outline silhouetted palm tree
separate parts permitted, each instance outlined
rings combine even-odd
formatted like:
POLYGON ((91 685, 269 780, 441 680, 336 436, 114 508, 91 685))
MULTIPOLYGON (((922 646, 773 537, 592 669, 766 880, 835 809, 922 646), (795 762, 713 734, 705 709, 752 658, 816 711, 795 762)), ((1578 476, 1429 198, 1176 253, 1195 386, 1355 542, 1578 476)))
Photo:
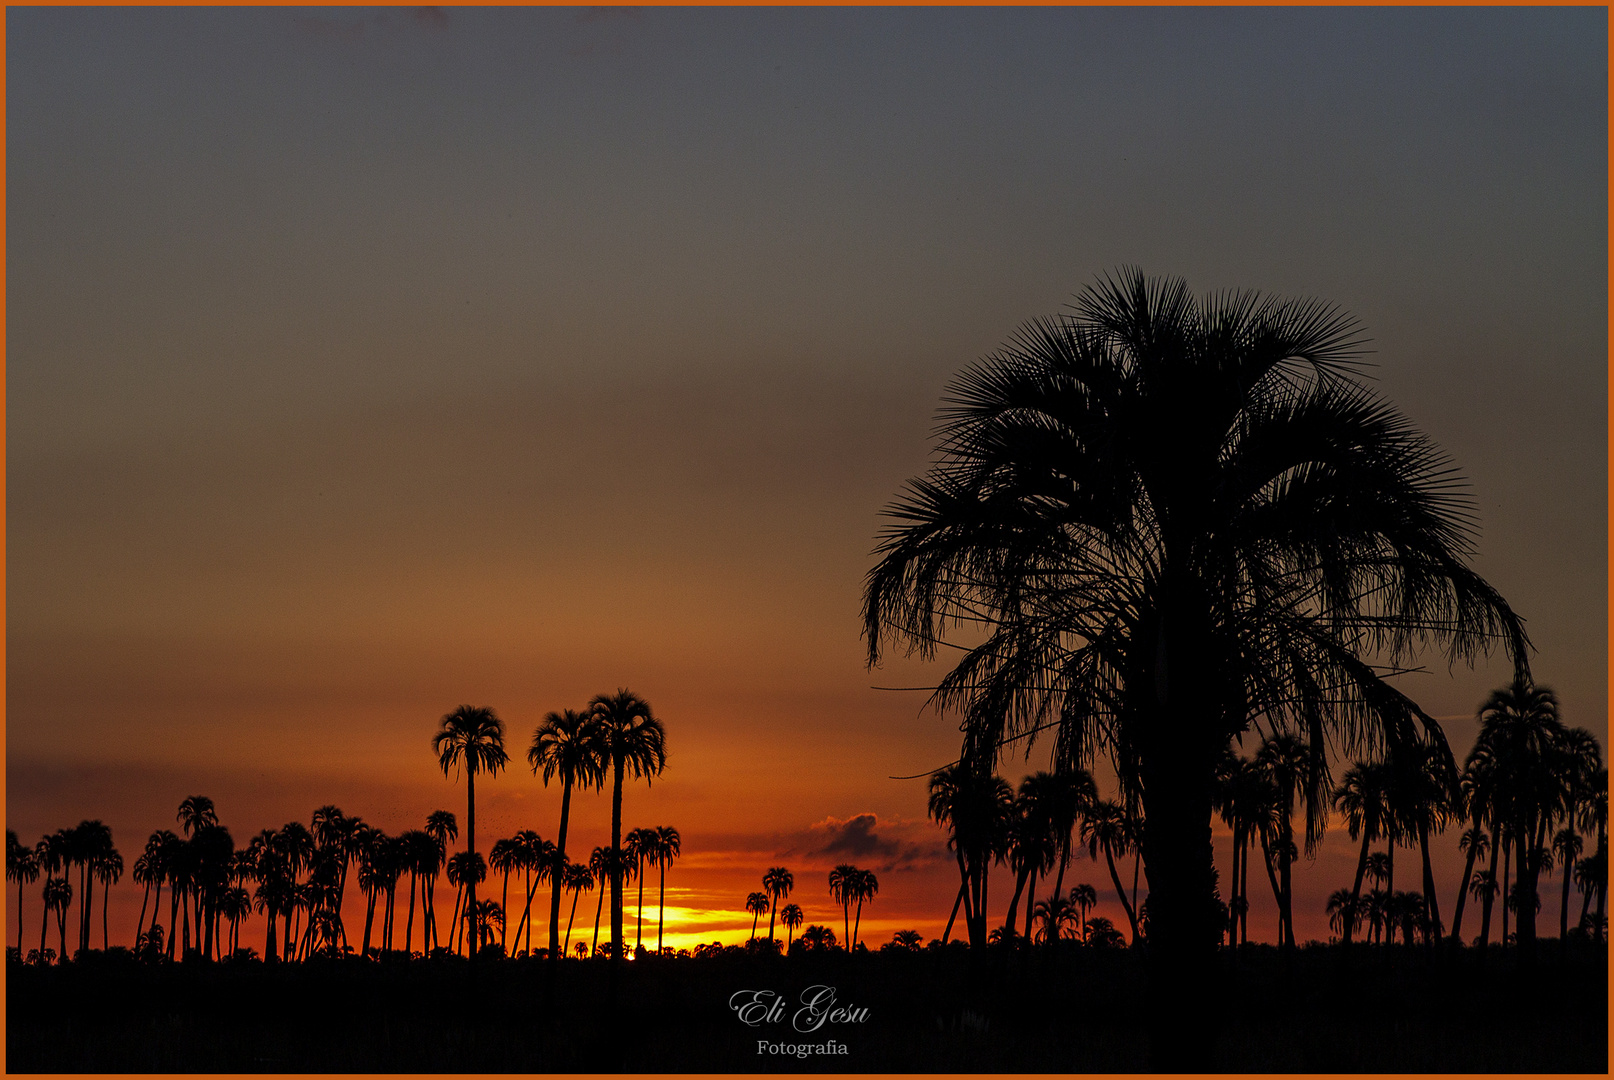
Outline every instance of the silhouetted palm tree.
POLYGON ((793 902, 784 906, 778 913, 780 921, 787 929, 787 938, 786 955, 789 953, 794 931, 804 920, 804 914, 800 906, 793 902))
POLYGON ((789 896, 793 888, 793 875, 786 867, 772 867, 763 875, 762 883, 771 901, 769 933, 768 937, 770 941, 774 940, 775 917, 779 912, 779 901, 789 896))
POLYGON ((878 892, 879 884, 874 872, 867 869, 858 869, 850 887, 856 904, 856 913, 854 918, 849 947, 855 949, 860 925, 861 909, 865 901, 871 901, 878 892))
POLYGON ((588 865, 567 862, 564 867, 562 878, 563 887, 572 893, 572 902, 566 928, 565 941, 560 954, 564 955, 565 951, 570 949, 570 937, 578 899, 582 892, 592 890, 595 884, 595 875, 588 865))
POLYGON ((1529 897, 1528 903, 1504 907, 1504 942, 1508 910, 1516 910, 1520 917, 1517 933, 1520 946, 1531 945, 1535 938, 1535 911, 1539 904, 1537 877, 1549 855, 1548 845, 1553 823, 1568 811, 1569 792, 1576 765, 1570 753, 1568 734, 1558 717, 1556 698, 1549 689, 1534 686, 1522 672, 1509 687, 1492 692, 1480 712, 1480 731, 1470 760, 1479 758, 1490 778, 1494 810, 1502 838, 1504 863, 1503 890, 1511 898, 1513 890, 1506 888, 1509 856, 1516 852, 1517 885, 1521 893, 1529 897))
POLYGON ((1052 727, 1057 745, 1106 755, 1145 809, 1144 854, 1151 887, 1150 947, 1158 996, 1151 1008, 1159 1066, 1201 1064, 1215 1032, 1193 1004, 1211 981, 1218 915, 1209 823, 1217 755, 1259 715, 1276 731, 1304 731, 1318 761, 1331 733, 1345 752, 1411 740, 1419 723, 1435 739, 1439 727, 1364 657, 1400 662, 1428 642, 1465 661, 1500 639, 1522 669, 1527 643, 1521 620, 1467 564, 1469 521, 1443 454, 1352 376, 1362 345, 1355 323, 1325 305, 1226 292, 1196 303, 1183 283, 1128 270, 1082 293, 1071 316, 1026 325, 1009 346, 961 374, 950 387, 935 463, 896 507, 867 581, 863 615, 871 665, 889 637, 931 659, 953 625, 966 624, 977 641, 939 684, 934 703, 964 713, 965 746, 991 766, 1006 741, 1052 727))
POLYGON ((933 773, 929 782, 928 815, 950 830, 949 847, 954 853, 961 876, 961 895, 972 947, 979 949, 987 945, 986 910, 988 875, 991 862, 1008 850, 1014 816, 1014 791, 1003 778, 982 771, 978 766, 962 761, 933 773))
MULTIPOLYGON (((484 771, 495 775, 509 761, 503 745, 504 726, 492 709, 463 705, 442 718, 440 731, 434 736, 433 745, 445 777, 451 768, 463 767, 467 785, 467 851, 475 855, 474 776, 484 771)), ((475 923, 478 911, 476 904, 476 876, 468 880, 468 903, 464 906, 470 921, 468 939, 474 946, 478 936, 475 923)))
POLYGON ((1340 888, 1330 894, 1326 907, 1330 928, 1348 943, 1353 928, 1360 920, 1358 910, 1360 899, 1360 867, 1356 886, 1350 889, 1340 888))
POLYGON ((1008 935, 1015 932, 1020 899, 1029 884, 1030 890, 1026 904, 1026 935, 1030 935, 1031 913, 1035 898, 1037 877, 1051 870, 1060 850, 1053 825, 1052 786, 1057 782, 1051 773, 1039 772, 1023 778, 1009 813, 1009 860, 1016 882, 1003 929, 1008 935))
POLYGON ((1426 927, 1431 941, 1440 938, 1440 917, 1428 847, 1429 833, 1441 833, 1451 818, 1453 806, 1458 798, 1459 781, 1449 750, 1443 745, 1408 743, 1392 748, 1388 758, 1389 803, 1400 832, 1417 839, 1422 859, 1423 883, 1422 926, 1426 927))
POLYGON ((1562 871, 1560 937, 1565 939, 1568 935, 1569 898, 1572 885, 1573 872, 1576 862, 1583 850, 1583 842, 1577 831, 1572 827, 1566 827, 1555 834, 1553 840, 1553 852, 1562 871))
MULTIPOLYGON (((598 723, 592 711, 577 712, 568 710, 546 713, 544 721, 536 730, 527 757, 530 766, 546 787, 552 778, 558 777, 562 786, 562 802, 559 832, 555 844, 557 864, 565 862, 569 817, 570 798, 574 785, 586 789, 603 785, 609 753, 601 743, 598 723)), ((559 959, 558 923, 560 896, 564 883, 553 875, 549 930, 551 957, 559 959)))
MULTIPOLYGON (((508 894, 509 876, 512 870, 518 869, 522 860, 522 854, 520 842, 512 838, 497 840, 490 850, 489 857, 490 868, 503 874, 503 884, 500 905, 501 911, 508 909, 508 894)), ((501 925, 500 945, 509 954, 505 933, 508 929, 507 925, 501 925)))
POLYGON ((64 962, 69 958, 66 946, 66 915, 73 893, 72 883, 64 876, 63 878, 47 878, 43 889, 44 901, 47 915, 52 911, 56 911, 61 950, 60 959, 64 962))
POLYGON ((1135 942, 1138 936, 1138 924, 1136 914, 1119 877, 1114 860, 1116 854, 1124 854, 1132 849, 1134 842, 1124 808, 1120 804, 1108 800, 1096 802, 1087 809, 1082 826, 1082 838, 1088 849, 1090 857, 1096 859, 1101 849, 1118 898, 1129 921, 1131 940, 1135 942))
POLYGON ((753 914, 753 927, 750 938, 755 939, 757 922, 761 913, 769 910, 770 906, 768 895, 762 892, 752 892, 747 897, 745 904, 745 910, 753 914))
POLYGON ((22 953, 23 919, 23 885, 37 882, 40 869, 38 860, 33 850, 21 844, 14 830, 7 829, 7 880, 16 882, 18 886, 17 916, 18 920, 17 945, 18 954, 22 953))
POLYGON ((893 944, 907 951, 919 952, 923 937, 915 930, 901 930, 893 934, 893 944))
POLYGON ((1078 925, 1082 932, 1082 941, 1086 940, 1087 911, 1096 905, 1097 899, 1096 891, 1091 884, 1081 883, 1072 887, 1069 895, 1072 904, 1078 910, 1078 925))
MULTIPOLYGON (((658 899, 658 919, 657 952, 661 952, 664 923, 665 879, 667 867, 681 855, 681 837, 677 829, 669 826, 657 827, 659 839, 657 851, 657 863, 660 877, 658 899)), ((772 924, 772 916, 770 916, 770 927, 772 924)))
POLYGON ((807 927, 802 936, 804 948, 813 951, 829 951, 835 949, 837 945, 835 936, 829 927, 815 924, 807 927))
POLYGON ((638 898, 636 904, 636 929, 635 952, 642 948, 642 913, 645 870, 647 863, 653 865, 659 861, 660 833, 654 828, 631 829, 626 839, 626 848, 635 864, 635 875, 638 880, 638 898))
MULTIPOLYGON (((1350 838, 1361 842, 1354 882, 1348 894, 1348 908, 1352 913, 1359 909, 1362 882, 1367 867, 1370 845, 1384 836, 1389 817, 1387 768, 1381 763, 1357 761, 1347 769, 1333 795, 1335 807, 1344 814, 1350 838)), ((1343 919, 1340 932, 1345 944, 1350 944, 1358 918, 1352 917, 1343 919)))
MULTIPOLYGON (((602 762, 608 765, 613 783, 611 849, 622 851, 621 810, 623 781, 626 775, 645 779, 647 783, 664 769, 666 760, 665 730, 661 721, 654 716, 649 703, 626 689, 619 689, 614 695, 597 695, 590 703, 590 711, 599 726, 602 762)), ((622 874, 632 860, 620 858, 611 861, 611 958, 613 965, 622 963, 622 874)))
POLYGON ((432 950, 440 946, 436 925, 434 892, 437 875, 446 862, 449 843, 458 839, 457 821, 454 814, 445 810, 436 810, 428 815, 425 830, 437 844, 437 870, 434 870, 428 882, 427 899, 432 950))

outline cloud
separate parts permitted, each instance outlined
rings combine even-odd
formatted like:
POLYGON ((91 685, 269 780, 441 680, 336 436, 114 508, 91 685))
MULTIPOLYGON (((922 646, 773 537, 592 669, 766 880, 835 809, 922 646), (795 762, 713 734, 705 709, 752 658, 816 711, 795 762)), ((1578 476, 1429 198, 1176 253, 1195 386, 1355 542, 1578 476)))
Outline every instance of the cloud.
POLYGON ((844 861, 873 861, 878 872, 890 872, 945 858, 945 852, 939 840, 932 834, 917 842, 891 834, 911 831, 916 822, 881 822, 876 814, 866 811, 843 820, 832 816, 810 827, 809 855, 844 861))

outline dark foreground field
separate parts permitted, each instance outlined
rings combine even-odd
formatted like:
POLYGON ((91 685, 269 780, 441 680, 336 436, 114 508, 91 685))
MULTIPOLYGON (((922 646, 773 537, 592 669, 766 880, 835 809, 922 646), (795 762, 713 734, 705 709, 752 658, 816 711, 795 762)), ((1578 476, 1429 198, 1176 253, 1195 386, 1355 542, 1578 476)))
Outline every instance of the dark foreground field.
MULTIPOLYGON (((500 1072, 607 1071, 1104 1072, 1145 1070, 1143 956, 1128 951, 1074 950, 1065 955, 970 955, 964 950, 775 958, 739 955, 628 964, 613 998, 605 964, 570 962, 557 978, 540 961, 264 964, 142 966, 105 956, 57 969, 9 968, 7 1066, 9 1072, 500 1072), (799 1033, 790 1027, 804 989, 832 985, 838 1005, 867 1010, 866 1019, 799 1033), (775 990, 787 1000, 778 1020, 744 1025, 728 1003, 737 992, 775 990), (845 1044, 846 1055, 797 1057, 757 1052, 761 1040, 776 1044, 845 1044)), ((1544 941, 1532 962, 1499 950, 1433 954, 1423 949, 1306 948, 1288 956, 1261 946, 1226 964, 1204 1007, 1220 1020, 1219 1072, 1607 1072, 1607 951, 1599 946, 1564 952, 1544 941)))

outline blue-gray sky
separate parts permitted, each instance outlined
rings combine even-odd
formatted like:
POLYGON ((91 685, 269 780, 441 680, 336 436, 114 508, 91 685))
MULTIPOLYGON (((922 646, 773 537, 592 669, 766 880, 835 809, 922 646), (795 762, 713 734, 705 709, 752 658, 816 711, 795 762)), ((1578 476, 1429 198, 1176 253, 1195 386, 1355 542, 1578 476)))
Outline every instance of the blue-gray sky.
MULTIPOLYGON (((392 828, 454 798, 423 749, 436 716, 465 700, 500 708, 521 745, 542 713, 627 684, 668 718, 677 767, 640 799, 645 812, 764 851, 770 835, 874 813, 897 835, 925 839, 923 787, 884 779, 944 762, 956 736, 907 697, 867 689, 920 673, 863 671, 856 613, 881 508, 927 460, 932 412, 950 375, 1117 264, 1186 277, 1199 292, 1234 286, 1326 298, 1358 316, 1375 342, 1378 388, 1449 452, 1469 479, 1482 530, 1477 564, 1530 621, 1539 680, 1559 689, 1566 721, 1606 733, 1607 14, 1603 9, 876 9, 410 10, 18 8, 8 12, 8 817, 27 834, 97 815, 143 836, 191 789, 256 791, 235 813, 242 834, 336 799, 392 828)), ((1476 705, 1507 673, 1497 664, 1408 683, 1464 747, 1476 705)), ((552 800, 521 770, 489 790, 495 829, 552 800)))

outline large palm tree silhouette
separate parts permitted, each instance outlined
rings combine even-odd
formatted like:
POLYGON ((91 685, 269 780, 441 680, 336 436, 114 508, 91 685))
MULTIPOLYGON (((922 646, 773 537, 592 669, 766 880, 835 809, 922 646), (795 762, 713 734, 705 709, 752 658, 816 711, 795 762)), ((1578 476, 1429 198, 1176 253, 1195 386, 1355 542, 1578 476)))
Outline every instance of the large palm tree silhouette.
POLYGON ((1439 740, 1439 725, 1385 680, 1369 658, 1401 663, 1425 644, 1467 661, 1500 640, 1523 670, 1527 641, 1522 624, 1498 593, 1468 567, 1469 518, 1443 454, 1352 376, 1363 347, 1356 323, 1326 305, 1227 292, 1197 302, 1181 280, 1153 280, 1127 269, 1083 292, 1069 317, 1027 324, 1007 347, 962 373, 950 387, 935 463, 896 506, 866 583, 863 615, 871 665, 891 639, 929 659, 959 623, 980 634, 936 690, 935 704, 963 712, 967 747, 994 760, 1008 740, 1052 729, 1058 745, 1106 755, 1145 810, 1144 853, 1150 888, 1151 1026, 1157 1067, 1204 1065, 1215 1030, 1192 1002, 1210 986, 1217 933, 1210 823, 1214 765, 1223 748, 1259 715, 1277 731, 1302 731, 1319 758, 1331 732, 1345 751, 1412 740, 1418 725, 1439 740))
MULTIPOLYGON (((627 689, 620 689, 614 694, 596 696, 590 703, 590 710, 599 726, 603 763, 609 767, 613 783, 611 849, 620 852, 623 848, 621 829, 622 782, 627 775, 649 781, 666 766, 665 726, 653 714, 649 703, 627 689)), ((618 858, 611 860, 611 960, 614 965, 622 962, 623 901, 622 881, 625 859, 618 858)))
POLYGON ((744 907, 746 911, 753 914, 753 925, 750 939, 755 940, 757 923, 761 913, 770 910, 769 896, 765 893, 753 891, 747 896, 744 907))
MULTIPOLYGON (((607 759, 605 748, 600 744, 598 723, 592 711, 578 712, 568 709, 558 712, 550 711, 535 732, 527 757, 530 766, 546 787, 552 778, 558 778, 562 787, 562 803, 559 830, 555 846, 556 863, 565 862, 571 795, 574 785, 585 789, 603 784, 607 759)), ((559 959, 561 954, 558 931, 560 897, 564 882, 551 873, 552 890, 549 927, 550 957, 559 959)))
MULTIPOLYGON (((453 768, 463 768, 467 786, 467 851, 475 855, 475 820, 474 777, 479 772, 497 773, 509 760, 503 745, 504 726, 492 709, 463 705, 442 718, 440 731, 433 737, 433 745, 445 777, 453 768)), ((476 875, 468 878, 468 901, 465 906, 469 932, 467 938, 474 948, 477 941, 476 875)))

